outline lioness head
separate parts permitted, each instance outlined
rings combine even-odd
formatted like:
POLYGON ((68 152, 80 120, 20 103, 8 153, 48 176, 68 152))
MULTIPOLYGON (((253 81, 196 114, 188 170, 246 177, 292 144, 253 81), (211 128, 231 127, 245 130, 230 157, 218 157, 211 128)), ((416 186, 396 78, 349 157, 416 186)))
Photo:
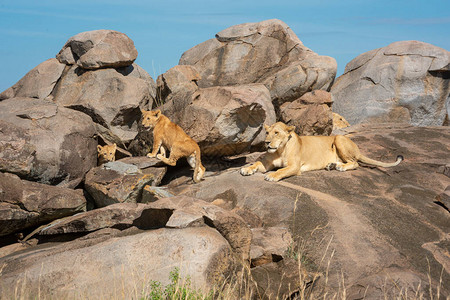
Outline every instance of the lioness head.
POLYGON ((281 122, 277 122, 271 126, 263 125, 265 126, 266 134, 265 144, 269 153, 274 153, 279 149, 285 146, 288 141, 289 141, 291 133, 295 130, 295 126, 289 126, 281 122))
POLYGON ((102 147, 103 146, 98 145, 97 148, 99 161, 102 162, 115 161, 115 154, 117 147, 115 143, 111 145, 106 145, 102 147))
POLYGON ((151 129, 155 127, 161 115, 161 111, 160 110, 150 111, 141 110, 142 116, 142 125, 147 128, 151 129))

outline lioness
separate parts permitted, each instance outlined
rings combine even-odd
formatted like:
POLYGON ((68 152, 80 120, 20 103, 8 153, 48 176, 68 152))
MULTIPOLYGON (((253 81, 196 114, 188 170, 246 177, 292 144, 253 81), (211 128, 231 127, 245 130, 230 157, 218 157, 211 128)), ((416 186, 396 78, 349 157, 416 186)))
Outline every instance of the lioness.
POLYGON ((193 180, 197 183, 201 181, 205 172, 205 169, 201 162, 201 153, 198 144, 184 132, 182 128, 172 122, 158 110, 154 111, 147 111, 141 110, 143 115, 142 120, 142 125, 149 129, 153 129, 153 147, 152 152, 147 154, 148 157, 156 157, 168 165, 175 166, 178 159, 182 157, 186 157, 189 164, 194 170, 193 180), (170 152, 169 158, 166 158, 166 151, 166 147, 170 152), (157 154, 160 150, 161 154, 157 154))
POLYGON ((282 122, 278 122, 271 126, 265 125, 267 135, 265 141, 267 149, 267 153, 263 155, 261 160, 248 167, 241 168, 240 173, 243 175, 251 175, 258 171, 264 173, 276 168, 281 168, 276 171, 265 176, 265 180, 272 181, 278 181, 289 176, 298 175, 305 171, 335 168, 340 171, 344 171, 358 168, 358 161, 376 166, 387 167, 397 166, 404 158, 398 155, 396 162, 392 163, 385 163, 371 159, 362 155, 356 144, 347 137, 341 135, 335 136, 299 136, 294 132, 295 126, 288 126, 282 122))
POLYGON ((102 147, 103 146, 98 145, 97 147, 98 157, 98 165, 100 165, 107 162, 114 161, 115 161, 115 154, 117 147, 115 143, 111 145, 106 145, 102 147))

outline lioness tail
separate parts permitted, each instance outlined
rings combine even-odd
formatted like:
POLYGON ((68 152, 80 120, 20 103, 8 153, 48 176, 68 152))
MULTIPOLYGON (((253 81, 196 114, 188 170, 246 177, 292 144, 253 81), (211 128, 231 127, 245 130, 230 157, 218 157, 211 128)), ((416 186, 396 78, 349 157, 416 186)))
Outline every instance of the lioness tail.
POLYGON ((361 156, 359 159, 359 161, 372 165, 383 167, 391 167, 396 166, 405 158, 401 155, 398 155, 396 161, 392 163, 387 163, 371 159, 362 155, 361 156))

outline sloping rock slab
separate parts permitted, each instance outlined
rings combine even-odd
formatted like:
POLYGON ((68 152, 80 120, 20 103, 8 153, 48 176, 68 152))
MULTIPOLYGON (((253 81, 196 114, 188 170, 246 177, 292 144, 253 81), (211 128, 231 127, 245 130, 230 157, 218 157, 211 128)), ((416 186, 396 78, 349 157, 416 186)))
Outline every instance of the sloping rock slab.
POLYGON ((80 239, 60 244, 56 243, 44 245, 22 251, 0 259, 2 270, 0 289, 2 298, 9 299, 17 297, 27 298, 36 295, 61 299, 77 298, 90 299, 110 299, 134 295, 138 298, 149 295, 151 281, 159 281, 164 286, 170 283, 170 273, 179 267, 179 273, 182 281, 189 275, 193 289, 201 288, 206 291, 227 277, 235 263, 229 244, 216 230, 206 227, 199 228, 169 229, 164 228, 133 234, 111 238, 102 238, 80 239), (24 287, 17 291, 16 286, 24 287))
POLYGON ((86 210, 86 201, 81 190, 75 190, 32 182, 22 180, 14 174, 0 173, 0 236, 18 232, 22 230, 48 222, 86 210))
POLYGON ((0 171, 18 174, 22 178, 43 183, 64 186, 74 188, 79 184, 88 170, 96 165, 97 150, 96 149, 97 143, 94 137, 95 128, 91 119, 86 114, 58 106, 51 102, 39 99, 23 98, 12 98, 0 102, 0 171))
POLYGON ((145 185, 158 185, 166 172, 167 167, 148 167, 148 165, 160 164, 157 159, 142 158, 140 159, 129 159, 130 164, 121 160, 107 163, 101 166, 91 169, 86 175, 85 183, 86 189, 93 199, 97 207, 103 207, 115 203, 120 203, 129 202, 134 203, 141 202, 142 190, 145 185), (144 161, 148 162, 146 165, 144 161))
MULTIPOLYGON (((181 193, 208 201, 220 198, 236 202, 237 207, 243 207, 256 213, 267 226, 284 226, 289 227, 295 241, 306 245, 303 254, 309 264, 323 273, 329 260, 328 290, 338 294, 343 274, 347 289, 361 285, 383 289, 378 280, 368 283, 365 279, 372 275, 383 274, 382 270, 396 268, 405 274, 411 274, 412 285, 420 277, 422 291, 428 294, 429 274, 432 279, 432 289, 435 293, 442 273, 442 282, 449 282, 448 257, 444 256, 450 230, 449 213, 445 208, 435 203, 437 196, 444 192, 449 184, 449 178, 441 172, 448 163, 450 133, 446 127, 424 127, 402 126, 385 124, 377 126, 353 126, 343 129, 361 149, 362 153, 374 159, 393 162, 398 154, 404 155, 405 159, 400 165, 392 168, 375 168, 361 167, 356 170, 345 172, 320 170, 308 172, 274 183, 266 182, 262 174, 245 177, 241 176, 238 169, 231 169, 198 184, 189 186, 171 186, 172 194, 181 193), (228 194, 234 199, 226 199, 228 194)), ((440 295, 449 296, 450 292, 447 286, 442 286, 440 295)), ((382 275, 389 280, 389 275, 382 275)))
POLYGON ((408 123, 417 126, 434 126, 449 125, 450 91, 449 76, 450 52, 446 50, 433 45, 417 41, 399 41, 379 49, 375 49, 360 55, 347 64, 343 75, 339 77, 333 85, 331 92, 335 96, 335 101, 333 110, 344 117, 350 124, 391 122, 408 123))

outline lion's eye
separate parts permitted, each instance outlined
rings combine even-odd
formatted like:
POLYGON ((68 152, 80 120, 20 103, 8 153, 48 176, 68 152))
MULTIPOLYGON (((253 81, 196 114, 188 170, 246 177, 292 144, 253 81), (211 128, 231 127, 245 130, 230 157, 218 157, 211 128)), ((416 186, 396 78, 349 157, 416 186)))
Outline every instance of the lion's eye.
POLYGON ((273 133, 276 135, 278 135, 278 132, 273 133))

